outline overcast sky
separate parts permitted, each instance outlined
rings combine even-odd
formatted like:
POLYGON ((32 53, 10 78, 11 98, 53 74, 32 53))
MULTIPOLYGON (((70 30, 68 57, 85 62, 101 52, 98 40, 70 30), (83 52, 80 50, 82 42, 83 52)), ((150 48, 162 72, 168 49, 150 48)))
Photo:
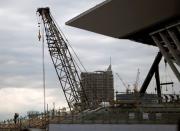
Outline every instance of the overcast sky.
MULTIPOLYGON (((103 1, 103 0, 42 0, 0 0, 0 44, 1 42, 0 54, 0 121, 6 119, 13 118, 14 113, 17 112, 21 115, 25 115, 27 111, 43 111, 43 99, 42 76, 42 61, 41 44, 38 40, 38 28, 36 10, 39 7, 50 6, 52 14, 81 60, 87 71, 106 70, 110 62, 110 56, 112 60, 112 69, 114 73, 119 73, 125 82, 131 85, 135 82, 138 67, 140 70, 140 85, 141 85, 158 51, 157 48, 125 40, 121 40, 86 31, 66 26, 65 22, 103 1)), ((58 81, 55 71, 46 46, 45 58, 46 74, 46 99, 50 109, 53 107, 53 103, 54 101, 57 109, 61 107, 67 106, 65 99, 58 81)), ((177 86, 177 81, 169 68, 166 75, 165 71, 164 64, 161 64, 161 73, 162 81, 173 79, 175 80, 175 89, 177 86)), ((114 74, 115 86, 115 90, 121 91, 125 91, 125 88, 117 77, 114 74)), ((154 92, 155 83, 154 80, 151 84, 151 89, 147 89, 151 92, 154 92)), ((172 92, 171 87, 167 91, 172 92)))

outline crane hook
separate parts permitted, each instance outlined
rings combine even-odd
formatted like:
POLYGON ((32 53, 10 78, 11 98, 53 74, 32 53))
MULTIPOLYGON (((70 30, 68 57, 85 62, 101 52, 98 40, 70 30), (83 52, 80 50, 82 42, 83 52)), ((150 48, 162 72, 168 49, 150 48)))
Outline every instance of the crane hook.
POLYGON ((40 27, 40 23, 38 23, 39 32, 38 33, 38 40, 40 41, 41 40, 41 36, 40 27))
POLYGON ((38 40, 41 41, 41 36, 40 29, 38 35, 38 40))

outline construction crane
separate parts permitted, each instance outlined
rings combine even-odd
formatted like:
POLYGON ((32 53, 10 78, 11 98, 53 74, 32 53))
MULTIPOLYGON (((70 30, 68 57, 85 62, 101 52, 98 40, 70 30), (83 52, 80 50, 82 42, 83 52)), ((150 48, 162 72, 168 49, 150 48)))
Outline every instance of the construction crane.
POLYGON ((70 50, 69 50, 67 41, 58 27, 58 26, 52 16, 48 7, 44 8, 38 8, 37 11, 39 15, 39 16, 42 20, 44 27, 47 42, 49 50, 50 55, 56 71, 61 86, 63 91, 70 110, 71 112, 75 110, 77 111, 81 111, 86 109, 89 108, 89 104, 83 88, 80 82, 80 77, 77 70, 75 63, 75 61, 72 56, 70 50))
POLYGON ((126 89, 126 93, 129 93, 130 92, 129 85, 126 85, 126 84, 117 72, 116 74, 117 76, 122 83, 126 89))
POLYGON ((138 88, 139 84, 138 86, 139 82, 139 77, 140 73, 139 68, 137 71, 136 80, 134 84, 134 92, 138 92, 138 88))

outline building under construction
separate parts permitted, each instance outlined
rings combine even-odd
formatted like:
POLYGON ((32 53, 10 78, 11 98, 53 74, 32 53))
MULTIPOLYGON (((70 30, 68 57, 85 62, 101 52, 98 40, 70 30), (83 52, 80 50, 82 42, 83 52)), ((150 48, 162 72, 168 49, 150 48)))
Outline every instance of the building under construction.
POLYGON ((88 72, 82 72, 81 75, 81 81, 83 88, 84 86, 85 93, 91 106, 94 108, 96 107, 97 108, 101 102, 112 102, 114 99, 114 87, 113 83, 114 83, 112 70, 111 69, 111 64, 106 71, 102 71, 88 72))
MULTIPOLYGON (((46 38, 51 57, 62 89, 71 112, 54 112, 47 112, 40 117, 39 114, 38 116, 14 123, 7 121, 1 123, 0 128, 7 130, 10 126, 19 129, 24 126, 24 127, 32 125, 31 121, 35 120, 35 123, 41 123, 43 129, 47 128, 51 131, 67 131, 91 130, 96 131, 115 131, 119 130, 128 131, 137 131, 141 130, 152 131, 176 131, 177 127, 177 123, 180 117, 180 100, 178 95, 174 96, 170 95, 170 100, 167 99, 163 102, 161 91, 161 86, 159 72, 159 64, 163 56, 170 66, 176 77, 180 82, 180 75, 179 71, 180 61, 180 27, 179 18, 180 20, 179 0, 164 1, 164 0, 106 0, 106 1, 87 11, 67 22, 67 24, 72 26, 121 39, 128 39, 148 45, 152 45, 158 48, 159 52, 153 63, 139 92, 134 92, 131 94, 121 95, 117 95, 117 100, 107 107, 101 106, 95 109, 90 108, 92 104, 98 105, 95 101, 110 101, 113 97, 113 78, 111 68, 104 72, 86 73, 81 73, 81 81, 73 58, 69 49, 66 41, 59 30, 50 12, 49 8, 39 8, 37 11, 42 19, 45 28, 46 38), (156 82, 157 95, 147 95, 146 91, 153 76, 155 76, 156 82), (103 92, 104 88, 105 88, 111 92, 103 92), (108 79, 107 85, 102 83, 108 79), (80 105, 81 106, 77 108, 76 105, 80 105), (82 86, 78 84, 82 82, 82 86), (173 98, 177 96, 177 100, 173 98)), ((167 85, 169 83, 162 83, 167 85)))

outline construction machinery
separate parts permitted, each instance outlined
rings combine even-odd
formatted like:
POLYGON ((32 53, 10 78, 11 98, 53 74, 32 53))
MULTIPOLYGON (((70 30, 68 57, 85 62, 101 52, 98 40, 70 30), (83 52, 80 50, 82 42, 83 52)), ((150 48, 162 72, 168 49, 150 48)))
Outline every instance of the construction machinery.
POLYGON ((80 82, 80 78, 76 65, 75 66, 76 63, 68 47, 68 43, 66 39, 63 35, 55 21, 50 12, 50 10, 47 6, 46 8, 38 8, 37 11, 42 20, 44 27, 47 42, 49 50, 50 55, 56 71, 59 81, 63 91, 70 110, 71 112, 76 110, 77 111, 81 111, 86 109, 90 107, 89 106, 87 98, 85 94, 85 92, 80 82))
POLYGON ((126 93, 129 93, 130 92, 129 85, 130 84, 127 85, 123 80, 117 72, 116 74, 117 76, 122 83, 126 89, 126 93))

